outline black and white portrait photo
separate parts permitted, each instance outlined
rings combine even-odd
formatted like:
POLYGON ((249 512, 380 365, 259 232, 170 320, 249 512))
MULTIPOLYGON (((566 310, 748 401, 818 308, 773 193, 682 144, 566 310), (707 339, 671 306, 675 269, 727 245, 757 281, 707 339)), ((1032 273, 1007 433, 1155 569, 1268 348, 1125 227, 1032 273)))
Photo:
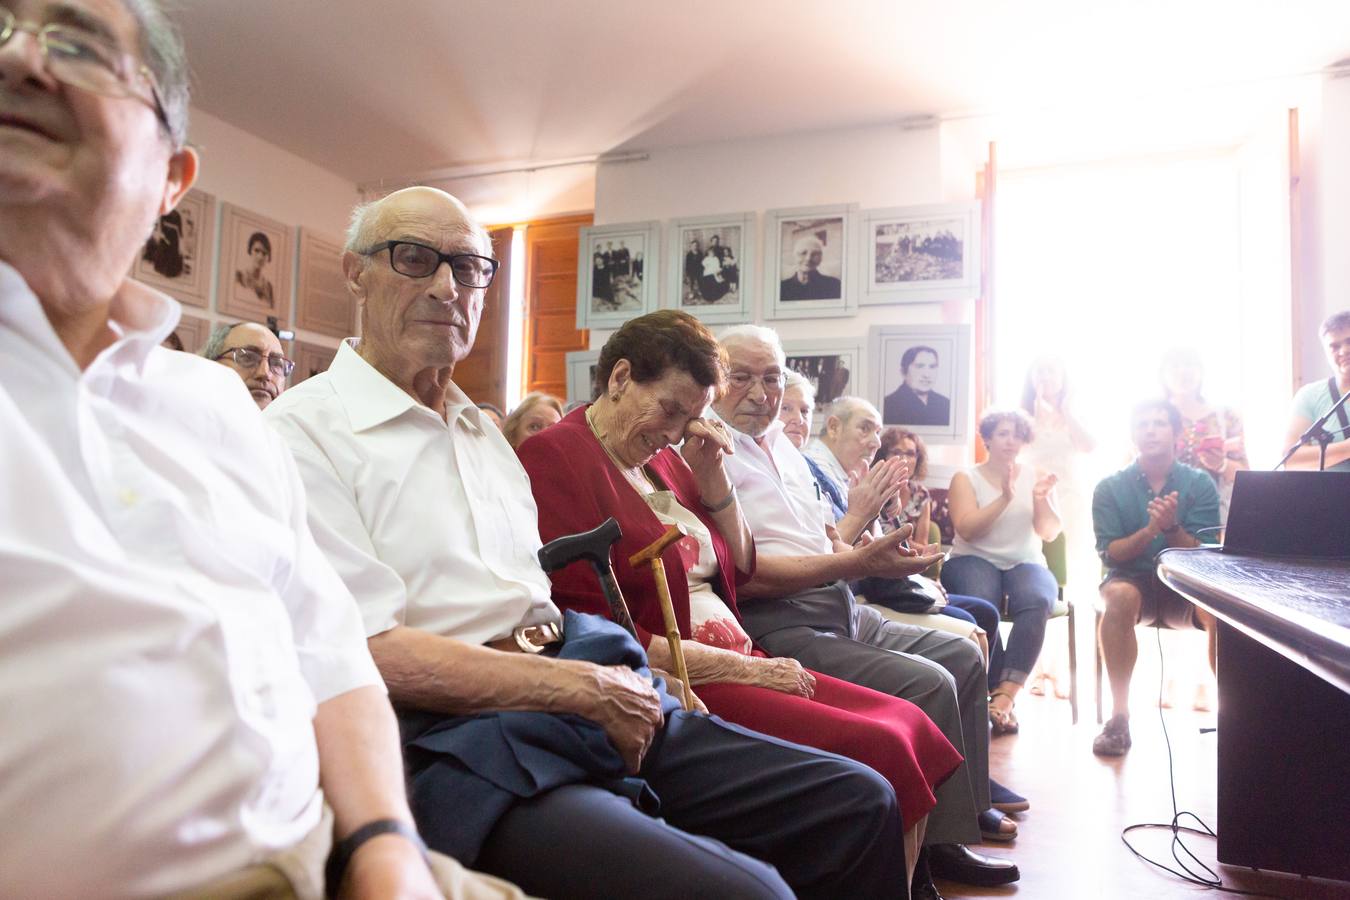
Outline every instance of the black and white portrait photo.
POLYGON ((842 278, 845 261, 844 252, 845 222, 843 216, 817 219, 791 219, 780 222, 779 247, 779 301, 785 303, 812 300, 836 300, 842 298, 842 278))
POLYGON ((221 312, 244 319, 263 321, 273 315, 282 323, 289 322, 292 282, 292 229, 278 222, 226 202, 222 212, 220 277, 217 304, 221 312))
POLYGON ((833 401, 856 390, 851 388, 854 375, 849 365, 850 359, 842 354, 794 355, 789 352, 786 362, 787 368, 801 375, 812 384, 815 390, 815 422, 818 431, 824 422, 824 412, 833 401))
POLYGON ((647 222, 588 227, 581 229, 578 251, 577 308, 577 328, 616 328, 629 319, 653 310, 660 292, 657 272, 660 252, 660 222, 647 222))
POLYGON ((957 442, 963 438, 969 389, 969 326, 873 326, 871 358, 874 371, 872 398, 881 411, 884 424, 904 426, 938 442, 957 442))
POLYGON ((872 210, 863 212, 860 231, 863 241, 865 291, 861 303, 871 305, 905 302, 933 302, 977 297, 980 289, 980 216, 978 203, 961 203, 872 210))
POLYGON ((680 240, 683 250, 680 307, 687 309, 706 306, 738 306, 741 298, 741 262, 743 242, 743 228, 739 224, 717 227, 686 227, 680 229, 680 240))
POLYGON ((193 189, 186 194, 177 207, 159 218, 133 269, 133 277, 171 294, 184 303, 204 307, 208 305, 215 218, 215 201, 212 195, 193 189))
POLYGON ((878 285, 907 282, 960 279, 963 271, 966 238, 962 219, 932 219, 912 222, 878 224, 873 230, 874 256, 874 280, 878 285))
POLYGON ((634 233, 629 235, 616 237, 608 236, 593 238, 590 245, 591 273, 591 309, 593 313, 618 312, 636 312, 642 309, 643 272, 646 249, 644 234, 634 233))

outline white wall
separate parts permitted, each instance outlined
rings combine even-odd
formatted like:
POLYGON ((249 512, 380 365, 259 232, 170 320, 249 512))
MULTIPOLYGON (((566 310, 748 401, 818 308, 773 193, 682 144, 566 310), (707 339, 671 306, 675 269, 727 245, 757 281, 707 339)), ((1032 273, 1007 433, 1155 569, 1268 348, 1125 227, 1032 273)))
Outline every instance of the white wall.
POLYGON ((1312 231, 1320 267, 1320 283, 1304 291, 1303 354, 1303 373, 1306 380, 1324 379, 1329 373, 1316 327, 1331 313, 1350 308, 1350 73, 1339 78, 1328 78, 1323 82, 1319 137, 1315 146, 1315 208, 1305 218, 1305 225, 1312 231))
MULTIPOLYGON (((292 226, 305 227, 340 243, 350 211, 359 198, 356 184, 198 109, 191 110, 189 142, 198 149, 202 161, 196 187, 215 196, 218 202, 229 202, 292 226)), ((337 338, 297 330, 299 339, 327 346, 337 346, 337 338)), ((298 260, 297 234, 292 232, 293 249, 291 278, 293 301, 298 260)), ((216 314, 214 304, 206 317, 214 324, 226 319, 216 314)), ((219 261, 217 257, 211 283, 217 285, 219 261)), ((189 314, 204 315, 204 310, 188 309, 189 314)))
POLYGON ((560 215, 590 212, 594 207, 596 191, 596 165, 591 163, 534 170, 436 180, 428 180, 423 183, 445 190, 463 201, 476 219, 486 225, 511 224, 560 215))
POLYGON ((197 186, 222 200, 233 203, 288 224, 312 228, 332 238, 340 238, 352 207, 358 200, 358 191, 354 183, 200 110, 191 111, 190 142, 198 148, 202 163, 197 186))

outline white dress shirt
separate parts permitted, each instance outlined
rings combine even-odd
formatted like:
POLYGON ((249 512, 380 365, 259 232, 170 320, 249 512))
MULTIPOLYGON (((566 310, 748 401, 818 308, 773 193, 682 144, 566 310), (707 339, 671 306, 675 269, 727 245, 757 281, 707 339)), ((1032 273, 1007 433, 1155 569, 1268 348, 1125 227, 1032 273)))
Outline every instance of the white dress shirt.
POLYGON ((478 644, 508 636, 516 626, 560 621, 560 613, 550 600, 551 586, 536 557, 541 545, 536 506, 526 473, 499 430, 485 426, 480 410, 451 383, 445 419, 393 384, 344 342, 329 369, 282 394, 263 414, 293 451, 309 499, 311 528, 358 602, 368 636, 404 625, 478 644))
POLYGON ((806 461, 783 432, 783 423, 775 419, 762 438, 763 446, 751 437, 728 426, 736 452, 723 458, 726 470, 737 491, 741 508, 751 530, 758 554, 774 556, 794 556, 828 554, 834 550, 825 529, 831 517, 806 461))
POLYGON ((812 437, 800 452, 817 464, 826 475, 833 480, 842 491, 846 501, 850 483, 848 474, 831 449, 818 437, 812 437))
POLYGON ((158 346, 179 319, 176 302, 128 280, 111 310, 118 338, 82 372, 60 342, 36 297, 15 270, 0 262, 0 714, 0 897, 115 897, 156 895, 201 885, 301 840, 319 821, 318 757, 312 721, 317 701, 380 681, 362 638, 356 607, 306 529, 303 488, 285 448, 266 428, 237 374, 215 363, 158 346))

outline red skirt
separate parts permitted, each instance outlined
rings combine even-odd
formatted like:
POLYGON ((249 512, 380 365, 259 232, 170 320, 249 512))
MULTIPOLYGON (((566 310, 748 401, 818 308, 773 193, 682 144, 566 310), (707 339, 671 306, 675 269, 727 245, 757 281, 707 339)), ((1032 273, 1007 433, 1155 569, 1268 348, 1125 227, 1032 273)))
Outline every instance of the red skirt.
POLYGON ((694 690, 712 713, 728 721, 777 738, 835 753, 864 763, 886 778, 895 790, 906 831, 935 807, 934 791, 958 768, 963 758, 924 712, 908 701, 812 671, 817 683, 812 700, 754 686, 724 683, 699 684, 694 690))

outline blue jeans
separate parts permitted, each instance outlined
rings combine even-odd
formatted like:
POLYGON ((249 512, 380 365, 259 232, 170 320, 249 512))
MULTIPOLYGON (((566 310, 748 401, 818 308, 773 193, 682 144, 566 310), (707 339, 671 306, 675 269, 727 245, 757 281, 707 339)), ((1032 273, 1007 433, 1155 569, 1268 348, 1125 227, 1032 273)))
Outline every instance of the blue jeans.
POLYGON ((950 557, 943 565, 940 581, 952 595, 950 602, 968 610, 989 634, 990 656, 989 684, 992 689, 1003 681, 1024 684, 1039 655, 1044 639, 1046 623, 1057 598, 1058 584, 1053 574, 1044 566, 1025 562, 1005 571, 977 556, 950 557), (1008 598, 1008 616, 1013 625, 1006 648, 998 629, 997 609, 1006 594, 1008 598), (977 598, 994 607, 993 629, 988 628, 980 619, 989 619, 987 609, 978 610, 954 595, 977 598))

